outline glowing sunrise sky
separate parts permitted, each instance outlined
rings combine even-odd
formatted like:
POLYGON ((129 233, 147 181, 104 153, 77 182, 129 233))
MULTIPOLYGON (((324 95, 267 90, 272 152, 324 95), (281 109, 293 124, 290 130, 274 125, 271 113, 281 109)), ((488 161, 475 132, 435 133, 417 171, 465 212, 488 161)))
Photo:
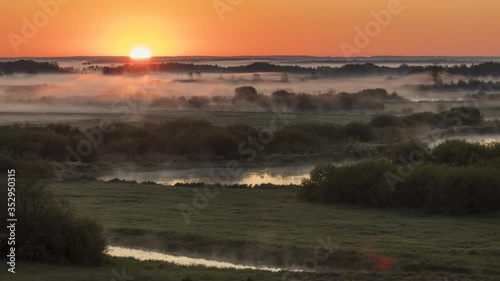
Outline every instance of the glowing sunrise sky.
MULTIPOLYGON (((355 27, 364 29, 366 24, 373 20, 371 12, 386 9, 390 0, 185 0, 59 0, 68 3, 59 5, 59 11, 49 18, 47 23, 38 29, 35 35, 18 44, 17 54, 11 43, 12 33, 22 37, 23 17, 33 23, 33 15, 43 10, 36 0, 4 1, 0 4, 2 21, 0 27, 2 42, 0 46, 0 57, 101 55, 126 56, 135 46, 146 46, 157 56, 209 55, 214 56, 255 55, 297 55, 342 56, 340 45, 343 41, 354 45, 355 27), (232 3, 238 3, 223 14, 222 20, 213 3, 232 3)), ((389 25, 381 30, 361 52, 358 56, 389 55, 500 56, 500 38, 498 34, 500 27, 500 0, 400 0, 403 11, 393 16, 389 25)), ((39 0, 45 2, 57 0, 39 0)))

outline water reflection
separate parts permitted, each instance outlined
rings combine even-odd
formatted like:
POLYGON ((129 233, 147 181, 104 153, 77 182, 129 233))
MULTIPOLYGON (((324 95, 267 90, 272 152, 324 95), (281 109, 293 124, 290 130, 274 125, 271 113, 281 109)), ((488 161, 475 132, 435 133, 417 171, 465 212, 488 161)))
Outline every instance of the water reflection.
POLYGON ((315 166, 311 164, 291 167, 252 168, 241 169, 235 173, 224 168, 207 168, 185 169, 181 170, 169 169, 151 172, 114 171, 98 178, 105 181, 117 178, 124 180, 134 180, 138 182, 151 181, 161 184, 168 185, 172 185, 176 183, 195 182, 203 182, 209 184, 221 183, 222 184, 239 184, 256 185, 269 183, 279 185, 300 184, 303 178, 308 177, 310 172, 315 166))
POLYGON ((257 270, 277 272, 284 271, 299 271, 297 270, 290 270, 281 268, 269 267, 260 267, 240 265, 232 263, 198 258, 193 258, 181 256, 176 256, 158 252, 134 249, 114 246, 109 246, 107 254, 110 256, 116 257, 133 258, 142 261, 162 261, 179 265, 188 266, 202 266, 219 268, 223 268, 257 270))

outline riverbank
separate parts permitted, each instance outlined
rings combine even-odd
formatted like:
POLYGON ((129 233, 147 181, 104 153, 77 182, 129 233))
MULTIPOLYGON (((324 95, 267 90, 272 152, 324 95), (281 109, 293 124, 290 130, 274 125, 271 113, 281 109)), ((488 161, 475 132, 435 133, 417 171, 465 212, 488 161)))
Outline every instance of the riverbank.
POLYGON ((493 281, 497 279, 480 276, 466 276, 458 274, 451 277, 444 277, 440 274, 427 275, 423 274, 394 274, 365 272, 352 273, 348 272, 328 273, 292 273, 245 270, 207 268, 203 267, 189 267, 170 264, 164 262, 146 261, 138 261, 133 259, 117 258, 108 258, 105 264, 99 267, 88 267, 62 266, 31 263, 20 263, 18 273, 12 274, 5 271, 0 272, 1 280, 22 281, 94 281, 98 280, 137 281, 166 281, 233 281, 237 280, 248 281, 268 281, 301 280, 322 281, 326 280, 333 281, 342 281, 346 280, 355 281, 397 281, 401 280, 412 281, 493 281))
POLYGON ((441 274, 448 276, 464 275, 468 276, 499 277, 500 273, 497 266, 500 262, 500 245, 495 242, 500 228, 499 222, 500 214, 477 217, 426 216, 410 210, 379 210, 342 206, 329 206, 303 203, 296 201, 294 190, 284 189, 261 190, 224 188, 217 191, 209 188, 168 187, 140 184, 88 181, 76 183, 50 183, 51 187, 57 195, 73 203, 78 213, 96 218, 105 226, 109 244, 137 247, 184 255, 234 261, 250 265, 300 265, 313 255, 323 240, 332 252, 327 259, 318 264, 328 272, 349 271, 383 272, 389 276, 396 274, 416 275, 441 274), (199 194, 210 195, 203 198, 199 194))

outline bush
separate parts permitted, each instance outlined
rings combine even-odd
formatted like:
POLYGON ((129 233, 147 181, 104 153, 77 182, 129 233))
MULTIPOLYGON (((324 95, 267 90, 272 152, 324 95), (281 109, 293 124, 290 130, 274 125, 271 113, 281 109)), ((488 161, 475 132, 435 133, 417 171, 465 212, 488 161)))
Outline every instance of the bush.
POLYGON ((470 143, 463 140, 447 140, 434 148, 433 152, 433 156, 434 160, 438 163, 448 164, 458 166, 467 166, 472 165, 477 163, 487 155, 487 148, 478 143, 470 143))
POLYGON ((324 197, 329 197, 324 193, 329 191, 329 186, 334 176, 336 167, 332 165, 321 165, 316 167, 311 171, 309 179, 303 179, 301 188, 297 189, 297 195, 300 200, 311 202, 312 201, 322 200, 324 201, 328 200, 324 197))
POLYGON ((369 206, 379 206, 387 204, 388 194, 388 189, 383 186, 384 173, 393 169, 389 164, 381 162, 365 162, 359 164, 342 167, 336 167, 332 165, 326 165, 315 168, 311 173, 310 178, 303 181, 302 186, 298 191, 298 198, 302 200, 311 201, 319 201, 327 203, 340 203, 369 206))
POLYGON ((408 126, 413 126, 419 124, 427 124, 432 126, 435 127, 439 126, 443 121, 442 117, 437 114, 430 112, 423 112, 421 113, 416 113, 402 118, 403 123, 408 126))
POLYGON ((364 123, 357 122, 353 122, 343 127, 343 133, 345 137, 354 139, 365 142, 371 141, 374 137, 372 130, 370 126, 364 123))
POLYGON ((448 111, 441 113, 442 117, 446 126, 450 127, 451 126, 473 126, 481 124, 483 120, 483 116, 481 114, 480 110, 474 107, 459 107, 457 108, 453 108, 448 111))
POLYGON ((391 127, 398 127, 402 126, 402 122, 400 120, 397 116, 389 115, 378 115, 374 117, 373 117, 370 123, 371 126, 380 128, 391 127))
POLYGON ((440 175, 436 182, 435 189, 430 194, 426 207, 430 212, 443 213, 457 215, 487 213, 500 210, 500 178, 496 170, 489 168, 468 167, 464 168, 449 169, 446 173, 440 175))
POLYGON ((435 187, 435 183, 439 178, 448 168, 446 167, 434 165, 425 165, 427 166, 417 167, 411 175, 402 182, 397 183, 391 198, 392 205, 397 207, 416 208, 424 208, 428 203, 430 195, 435 187))
MULTIPOLYGON (((18 244, 16 256, 20 260, 51 263, 79 265, 99 265, 103 260, 106 244, 102 227, 94 220, 76 216, 68 203, 56 200, 54 195, 42 184, 37 181, 36 171, 29 166, 18 167, 16 176, 18 180, 16 187, 16 203, 18 223, 17 228, 17 240, 23 242, 18 244)), ((6 211, 5 200, 1 200, 0 207, 6 211)), ((6 194, 2 190, 2 199, 6 194)), ((2 216, 6 216, 6 212, 2 212, 2 216)), ((1 247, 7 247, 3 243, 1 247)), ((1 249, 3 253, 5 249, 1 249)))
POLYGON ((396 170, 403 168, 387 163, 365 162, 359 164, 343 167, 335 167, 331 165, 318 166, 311 173, 309 179, 303 180, 301 187, 297 189, 297 196, 299 200, 310 202, 315 201, 333 204, 347 204, 377 207, 393 207, 416 208, 432 213, 458 215, 488 213, 500 210, 500 176, 496 169, 485 167, 468 167, 460 168, 441 165, 425 165, 417 167, 412 167, 413 171, 405 178, 400 178, 391 190, 387 179, 388 175, 395 175, 396 170))
POLYGON ((415 140, 411 140, 402 142, 392 146, 387 150, 386 156, 392 163, 405 165, 410 163, 411 164, 415 164, 415 162, 421 162, 425 161, 426 155, 430 153, 429 147, 425 144, 415 140))
POLYGON ((215 129, 207 132, 200 136, 200 144, 203 151, 213 155, 222 156, 228 156, 235 155, 237 151, 239 143, 238 139, 234 136, 224 130, 219 129, 215 129))

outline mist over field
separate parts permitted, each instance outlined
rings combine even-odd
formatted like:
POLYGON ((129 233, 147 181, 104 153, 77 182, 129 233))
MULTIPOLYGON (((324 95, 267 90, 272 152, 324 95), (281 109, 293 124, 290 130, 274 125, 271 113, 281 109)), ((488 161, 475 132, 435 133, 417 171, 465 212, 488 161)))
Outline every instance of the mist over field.
POLYGON ((500 30, 500 1, 406 0, 233 0, 131 1, 67 0, 3 1, 1 6, 0 43, 0 281, 298 281, 500 281, 500 39, 494 31, 500 30))
MULTIPOLYGON (((239 73, 231 74, 202 74, 192 77, 187 74, 176 74, 152 73, 141 75, 130 75, 110 76, 94 73, 87 74, 53 74, 25 75, 17 74, 12 77, 0 77, 0 112, 71 112, 75 113, 100 112, 108 110, 111 105, 119 101, 133 99, 141 103, 141 107, 152 107, 151 103, 156 99, 175 97, 183 97, 204 96, 210 98, 219 96, 231 99, 234 95, 235 88, 245 86, 255 87, 258 92, 266 95, 270 95, 277 90, 285 90, 296 93, 306 93, 314 95, 322 93, 332 93, 337 94, 343 92, 353 93, 368 89, 383 88, 389 93, 396 92, 401 96, 415 102, 424 101, 462 101, 469 92, 418 91, 414 88, 419 85, 432 85, 427 74, 418 74, 394 77, 376 76, 344 78, 324 78, 312 79, 309 75, 289 74, 284 82, 283 73, 261 73, 257 76, 252 73, 243 74, 239 73)), ((457 81, 468 77, 444 75, 443 81, 457 81)))

